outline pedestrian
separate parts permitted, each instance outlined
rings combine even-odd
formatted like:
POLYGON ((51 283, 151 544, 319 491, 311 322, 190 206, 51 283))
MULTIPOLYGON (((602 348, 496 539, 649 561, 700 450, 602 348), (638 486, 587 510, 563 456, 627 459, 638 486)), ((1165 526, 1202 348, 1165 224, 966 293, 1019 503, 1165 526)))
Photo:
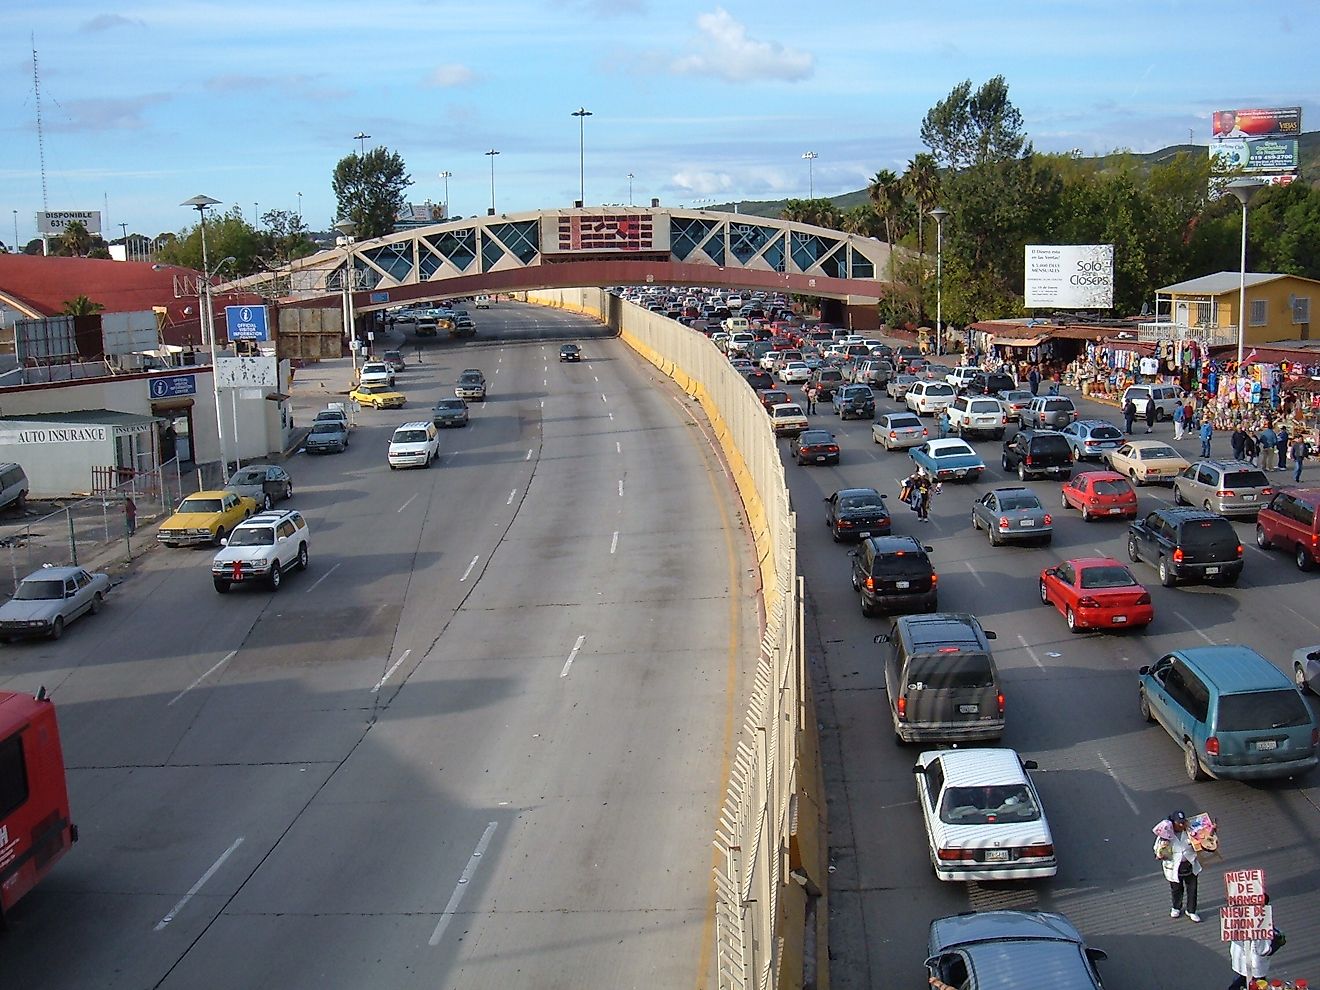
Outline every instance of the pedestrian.
POLYGON ((1156 421, 1157 411, 1156 401, 1152 397, 1147 400, 1145 411, 1145 419, 1147 426, 1145 433, 1149 434, 1153 433, 1153 428, 1156 421))
POLYGON ((817 390, 814 385, 809 385, 805 388, 804 393, 806 398, 807 412, 810 416, 816 414, 816 404, 817 390))
POLYGON ((938 439, 944 439, 948 437, 951 425, 950 418, 947 409, 942 409, 938 418, 938 439))
POLYGON ((136 506, 131 494, 125 496, 124 511, 127 534, 130 536, 134 535, 136 530, 136 506))
POLYGON ((1276 432, 1277 442, 1276 446, 1278 458, 1278 467, 1279 471, 1286 470, 1290 440, 1289 432, 1286 425, 1281 425, 1276 432))
POLYGON ((1170 886, 1171 898, 1170 918, 1180 918, 1185 912, 1190 922, 1199 923, 1203 920, 1197 912, 1198 876, 1202 868, 1188 830, 1187 816, 1181 810, 1173 812, 1155 828, 1156 840, 1154 846, 1155 856, 1161 861, 1164 876, 1170 886))
POLYGON ((1304 436, 1299 435, 1293 441, 1289 451, 1294 467, 1293 479, 1295 483, 1300 483, 1303 463, 1307 456, 1307 445, 1304 436))
POLYGON ((1230 436, 1230 445, 1233 459, 1239 461, 1243 460, 1248 436, 1240 421, 1235 427, 1230 436))
POLYGON ((1187 419, 1187 411, 1185 406, 1180 402, 1175 405, 1173 413, 1174 440, 1182 440, 1187 419))
MULTIPOLYGON (((1271 939, 1230 940, 1229 947, 1231 969, 1237 975, 1227 990, 1243 990, 1258 980, 1262 980, 1267 976, 1278 935, 1277 930, 1273 930, 1271 939)), ((1265 895, 1264 903, 1269 904, 1269 896, 1265 895)))
POLYGON ((1027 376, 1030 390, 1033 396, 1038 395, 1041 378, 1040 372, 1036 366, 1032 365, 1027 376))
POLYGON ((1211 457, 1211 442, 1213 435, 1213 427, 1208 417, 1202 421, 1199 433, 1201 444, 1201 451, 1200 455, 1203 459, 1211 457))
POLYGON ((1244 430, 1245 436, 1243 444, 1243 459, 1254 466, 1259 452, 1259 446, 1254 436, 1244 430))
POLYGON ((1131 436, 1133 424, 1137 413, 1136 404, 1132 398, 1128 398, 1122 409, 1125 425, 1125 433, 1131 436))
POLYGON ((1271 424, 1268 420, 1257 438, 1260 458, 1260 466, 1263 471, 1270 472, 1275 470, 1275 463, 1277 455, 1277 436, 1271 424))

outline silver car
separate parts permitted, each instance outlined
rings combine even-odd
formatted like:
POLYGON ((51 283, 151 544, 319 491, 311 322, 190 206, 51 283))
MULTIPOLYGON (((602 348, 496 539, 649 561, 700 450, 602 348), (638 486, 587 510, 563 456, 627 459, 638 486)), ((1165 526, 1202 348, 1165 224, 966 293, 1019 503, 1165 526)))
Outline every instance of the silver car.
POLYGON ((1320 645, 1312 645, 1297 649, 1293 655, 1293 673, 1296 686, 1304 693, 1316 693, 1320 688, 1320 645))
POLYGON ((282 468, 275 465, 261 464, 251 464, 241 468, 232 475, 224 489, 252 499, 265 510, 269 510, 275 502, 282 499, 286 500, 292 497, 293 489, 291 476, 282 468))
POLYGON ((911 412, 901 412, 881 415, 872 425, 872 438, 874 443, 883 445, 888 450, 912 448, 929 440, 928 431, 918 416, 911 412))
POLYGON ((1011 541, 1026 540, 1047 544, 1052 541, 1052 519, 1033 490, 1022 487, 993 489, 973 504, 971 516, 974 529, 985 530, 992 547, 1011 541))
POLYGON ((892 399, 900 401, 904 400, 910 386, 920 380, 914 375, 904 373, 893 376, 885 386, 885 391, 892 399))
POLYGON ((98 613, 112 585, 105 573, 92 573, 80 567, 47 567, 32 572, 20 582, 12 599, 0 608, 0 638, 8 642, 16 638, 37 637, 61 638, 66 625, 85 613, 98 613))
POLYGON ((1175 504, 1196 506, 1226 516, 1240 516, 1255 517, 1263 505, 1269 502, 1273 489, 1266 474, 1258 468, 1246 462, 1238 461, 1198 460, 1187 467, 1173 479, 1173 496, 1175 504))

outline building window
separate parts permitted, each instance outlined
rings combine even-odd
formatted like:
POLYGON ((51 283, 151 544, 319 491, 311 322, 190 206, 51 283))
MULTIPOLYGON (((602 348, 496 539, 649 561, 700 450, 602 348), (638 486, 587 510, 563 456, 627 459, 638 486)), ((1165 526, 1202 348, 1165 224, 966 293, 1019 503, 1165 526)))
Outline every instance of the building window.
POLYGON ((1212 305, 1210 302, 1198 302, 1196 305, 1196 326, 1209 326, 1213 324, 1212 305))
POLYGON ((1249 321, 1251 326, 1262 326, 1266 324, 1267 320, 1267 300, 1252 300, 1249 304, 1249 321))
POLYGON ((1309 297, 1293 297, 1292 302, 1292 322, 1294 325, 1301 324, 1309 324, 1309 297))

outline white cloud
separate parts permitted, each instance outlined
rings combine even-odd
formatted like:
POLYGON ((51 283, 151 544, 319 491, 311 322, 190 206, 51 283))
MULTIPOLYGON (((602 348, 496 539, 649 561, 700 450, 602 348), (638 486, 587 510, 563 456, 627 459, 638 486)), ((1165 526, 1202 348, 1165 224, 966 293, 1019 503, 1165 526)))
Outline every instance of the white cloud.
POLYGON ((452 63, 438 66, 431 72, 426 81, 428 86, 448 88, 462 86, 472 82, 477 78, 470 67, 460 64, 452 63))
POLYGON ((738 197, 763 194, 778 194, 795 188, 796 177, 781 169, 764 166, 736 166, 727 170, 683 169, 671 175, 669 186, 680 193, 701 196, 715 195, 720 196, 730 195, 738 197))
POLYGON ((787 48, 777 42, 754 39, 748 36, 746 27, 722 8, 716 8, 714 12, 699 15, 696 22, 701 34, 692 44, 695 52, 670 62, 670 70, 676 74, 689 75, 716 76, 731 82, 743 82, 756 80, 796 81, 810 77, 814 72, 814 56, 808 52, 787 48))

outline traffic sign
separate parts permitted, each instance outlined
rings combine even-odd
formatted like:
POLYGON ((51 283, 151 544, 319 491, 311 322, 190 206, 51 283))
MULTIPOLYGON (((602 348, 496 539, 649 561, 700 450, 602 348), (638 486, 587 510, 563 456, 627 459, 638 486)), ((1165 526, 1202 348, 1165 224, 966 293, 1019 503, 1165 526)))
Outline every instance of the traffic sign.
POLYGON ((193 395, 197 394, 196 374, 185 374, 183 375, 171 375, 154 377, 149 380, 149 395, 152 400, 159 400, 193 395))
POLYGON ((266 306, 227 306, 225 309, 227 336, 229 340, 269 341, 269 335, 266 306))

